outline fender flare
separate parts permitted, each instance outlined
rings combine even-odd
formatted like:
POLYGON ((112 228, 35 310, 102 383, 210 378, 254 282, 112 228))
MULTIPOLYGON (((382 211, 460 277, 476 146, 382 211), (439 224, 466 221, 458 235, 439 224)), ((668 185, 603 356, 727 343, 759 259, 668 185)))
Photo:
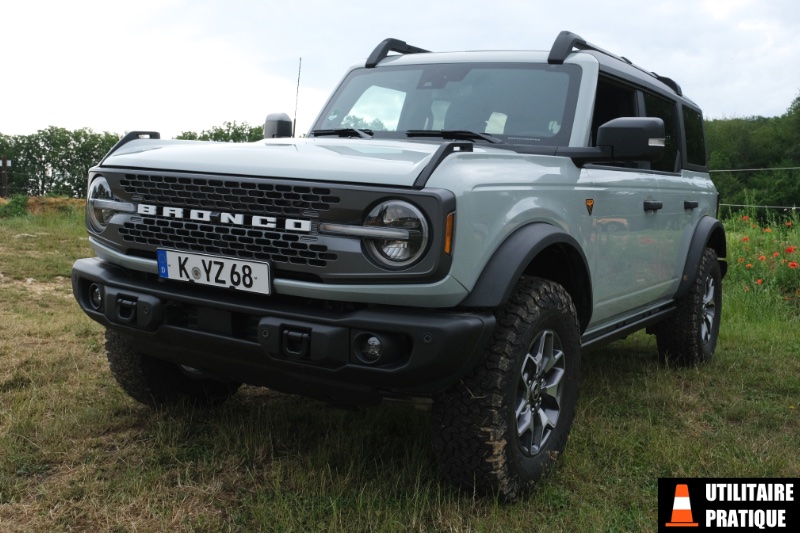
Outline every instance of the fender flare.
MULTIPOLYGON (((718 220, 709 216, 705 216, 699 221, 691 240, 686 261, 675 298, 680 298, 686 294, 696 277, 700 262, 706 248, 711 248, 715 250, 719 258, 725 258, 727 254, 727 248, 724 225, 718 220)), ((727 271, 727 262, 723 260, 720 264, 721 273, 723 278, 727 271)))
POLYGON ((539 275, 560 283, 571 296, 578 312, 579 323, 583 332, 587 326, 592 314, 592 288, 587 259, 580 245, 576 239, 556 226, 544 223, 534 223, 519 228, 501 243, 485 266, 469 295, 459 305, 469 307, 498 308, 507 302, 517 282, 523 274, 539 275))

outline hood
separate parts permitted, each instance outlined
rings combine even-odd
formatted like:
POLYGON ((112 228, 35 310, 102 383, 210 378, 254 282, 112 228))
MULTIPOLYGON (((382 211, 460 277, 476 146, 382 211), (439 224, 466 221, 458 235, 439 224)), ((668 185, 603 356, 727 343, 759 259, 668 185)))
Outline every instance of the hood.
POLYGON ((106 157, 100 165, 104 167, 147 169, 151 170, 227 174, 281 178, 404 186, 411 186, 438 147, 438 144, 392 140, 304 138, 300 139, 272 139, 249 143, 228 143, 197 141, 142 139, 130 141, 106 157))

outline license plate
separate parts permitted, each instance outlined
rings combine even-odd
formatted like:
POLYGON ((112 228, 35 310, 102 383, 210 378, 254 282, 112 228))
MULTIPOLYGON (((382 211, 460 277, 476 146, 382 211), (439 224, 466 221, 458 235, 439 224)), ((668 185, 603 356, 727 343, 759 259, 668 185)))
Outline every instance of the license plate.
POLYGON ((212 286, 228 288, 264 294, 270 294, 270 265, 266 263, 241 260, 169 250, 159 249, 157 253, 158 271, 160 278, 183 281, 212 286))

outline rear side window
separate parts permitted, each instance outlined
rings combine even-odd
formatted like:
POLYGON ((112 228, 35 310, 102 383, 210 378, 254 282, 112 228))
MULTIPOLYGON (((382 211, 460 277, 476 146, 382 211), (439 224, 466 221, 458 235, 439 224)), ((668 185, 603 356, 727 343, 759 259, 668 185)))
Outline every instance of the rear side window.
POLYGON ((646 116, 660 118, 664 121, 666 142, 664 152, 661 158, 651 163, 651 170, 669 172, 678 172, 682 166, 679 157, 676 112, 676 104, 673 102, 650 93, 644 93, 646 116))
POLYGON ((683 118, 685 130, 686 144, 687 160, 690 165, 697 165, 703 167, 707 165, 705 140, 702 115, 698 110, 683 106, 683 118))

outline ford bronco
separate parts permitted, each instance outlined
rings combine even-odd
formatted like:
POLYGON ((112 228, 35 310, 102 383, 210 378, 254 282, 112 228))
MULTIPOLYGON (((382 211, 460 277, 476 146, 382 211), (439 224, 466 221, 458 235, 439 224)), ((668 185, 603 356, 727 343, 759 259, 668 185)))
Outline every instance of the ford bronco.
POLYGON ((76 261, 72 276, 74 294, 84 312, 106 328, 106 350, 112 373, 129 396, 150 406, 185 400, 214 404, 231 396, 243 382, 347 405, 370 405, 392 398, 431 405, 436 453, 444 475, 457 484, 508 499, 517 497, 547 472, 564 450, 576 410, 581 353, 644 328, 656 336, 659 358, 677 365, 694 365, 711 359, 718 338, 726 248, 724 228, 716 218, 719 197, 708 175, 702 112, 673 80, 645 70, 568 32, 560 33, 549 51, 456 52, 436 54, 391 38, 379 44, 366 61, 349 70, 304 138, 292 138, 289 117, 269 115, 264 140, 240 144, 160 139, 158 132, 129 132, 88 174, 87 228, 96 257, 76 261))

